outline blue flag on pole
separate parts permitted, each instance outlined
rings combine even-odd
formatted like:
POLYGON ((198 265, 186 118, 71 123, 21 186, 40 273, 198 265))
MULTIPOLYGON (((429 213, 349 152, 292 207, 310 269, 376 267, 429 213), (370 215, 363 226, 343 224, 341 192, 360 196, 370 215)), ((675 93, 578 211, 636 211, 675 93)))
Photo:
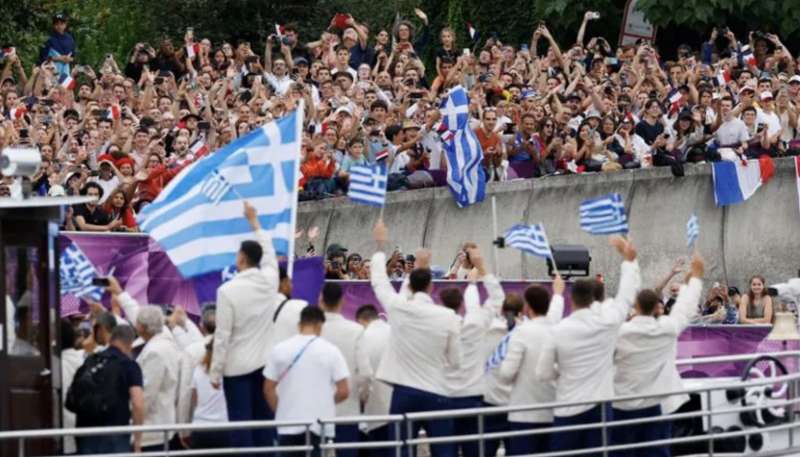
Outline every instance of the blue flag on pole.
POLYGON ((387 176, 386 167, 380 164, 369 166, 353 166, 350 170, 349 176, 350 178, 348 193, 348 197, 355 202, 379 207, 383 207, 385 203, 386 192, 387 188, 387 176))
POLYGON ((504 235, 506 245, 516 248, 526 253, 544 258, 552 258, 551 248, 544 229, 541 224, 530 225, 518 224, 511 227, 504 235))
POLYGON ((700 229, 698 217, 693 214, 689 219, 687 223, 687 246, 690 250, 698 238, 700 233, 700 229))
POLYGON ((442 123, 451 134, 443 142, 448 162, 447 177, 448 185, 457 205, 462 208, 484 200, 485 196, 486 179, 484 171, 481 165, 483 157, 481 146, 469 124, 469 101, 465 89, 459 85, 450 90, 441 107, 442 123))
POLYGON ((620 233, 627 233, 629 228, 623 200, 621 196, 616 193, 612 193, 605 196, 583 201, 580 206, 580 217, 581 229, 594 235, 600 235, 620 233))
POLYGON ((236 254, 242 241, 254 238, 252 230, 243 215, 243 200, 247 200, 256 208, 262 229, 271 235, 277 255, 291 257, 293 253, 297 198, 297 185, 303 113, 301 107, 282 118, 264 125, 189 166, 174 178, 153 203, 145 207, 138 215, 139 226, 161 245, 183 277, 191 277, 213 271, 220 271, 235 263, 236 254))

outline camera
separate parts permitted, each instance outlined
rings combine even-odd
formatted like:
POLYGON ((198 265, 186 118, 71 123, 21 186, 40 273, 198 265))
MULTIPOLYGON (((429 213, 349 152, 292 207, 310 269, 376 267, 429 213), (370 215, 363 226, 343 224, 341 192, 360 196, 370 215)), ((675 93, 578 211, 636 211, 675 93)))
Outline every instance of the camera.
POLYGON ((96 277, 92 279, 92 285, 95 286, 104 287, 108 287, 110 283, 110 282, 108 278, 100 277, 96 277))
POLYGON ((767 34, 761 31, 754 31, 753 34, 754 39, 761 39, 769 41, 767 34))
POLYGON ((341 262, 337 260, 333 260, 331 263, 331 269, 333 270, 337 270, 341 269, 341 262))

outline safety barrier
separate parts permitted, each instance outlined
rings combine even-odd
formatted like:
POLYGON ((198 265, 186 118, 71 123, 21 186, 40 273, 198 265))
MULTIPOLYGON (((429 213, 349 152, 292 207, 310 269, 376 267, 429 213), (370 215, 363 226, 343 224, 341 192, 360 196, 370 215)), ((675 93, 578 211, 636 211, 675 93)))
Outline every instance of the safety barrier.
MULTIPOLYGON (((496 407, 413 413, 398 415, 341 417, 316 421, 255 421, 212 424, 181 424, 30 430, 0 432, 0 441, 17 439, 18 457, 27 457, 25 443, 30 440, 72 437, 157 432, 164 434, 166 443, 171 432, 190 432, 221 431, 288 426, 302 426, 305 430, 305 444, 296 446, 275 446, 255 448, 196 449, 171 451, 165 446, 163 451, 145 453, 112 454, 116 457, 133 456, 176 456, 235 455, 258 453, 271 454, 302 453, 310 457, 313 450, 310 427, 317 423, 324 432, 326 425, 338 425, 368 423, 387 423, 392 427, 395 438, 401 436, 401 427, 405 427, 408 439, 384 441, 363 441, 356 443, 341 443, 322 434, 319 447, 324 453, 350 449, 392 449, 395 457, 403 457, 404 448, 408 457, 413 457, 417 447, 438 444, 478 442, 479 457, 493 457, 485 455, 485 441, 600 428, 603 437, 602 446, 590 449, 543 453, 536 456, 547 457, 573 456, 599 453, 605 456, 614 451, 638 449, 654 446, 706 442, 707 451, 699 455, 725 455, 715 451, 715 442, 727 438, 747 437, 756 433, 788 432, 788 441, 784 448, 767 452, 746 454, 761 456, 800 455, 800 443, 796 443, 795 434, 800 425, 795 416, 795 411, 800 411, 799 403, 800 371, 784 375, 764 377, 754 380, 734 381, 652 395, 624 396, 611 398, 600 404, 603 412, 601 421, 589 424, 487 433, 484 428, 486 416, 516 412, 545 410, 560 407, 594 405, 598 402, 557 403, 496 407), (656 398, 682 394, 698 394, 705 398, 705 406, 698 411, 684 412, 639 419, 607 421, 605 411, 613 402, 656 398), (709 432, 705 435, 680 437, 625 445, 612 445, 609 436, 609 429, 633 425, 697 418, 706 420, 709 432), (713 424, 719 416, 749 412, 755 413, 767 408, 782 408, 787 413, 785 418, 752 430, 714 432, 713 424), (413 437, 414 424, 423 420, 473 418, 478 421, 478 434, 437 437, 413 437), (753 389, 770 398, 768 403, 720 408, 714 408, 712 392, 724 392, 747 391, 753 389), (773 396, 776 391, 785 392, 777 398, 773 396)), ((800 362, 800 350, 768 353, 677 360, 678 365, 694 365, 743 362, 772 359, 800 362)))

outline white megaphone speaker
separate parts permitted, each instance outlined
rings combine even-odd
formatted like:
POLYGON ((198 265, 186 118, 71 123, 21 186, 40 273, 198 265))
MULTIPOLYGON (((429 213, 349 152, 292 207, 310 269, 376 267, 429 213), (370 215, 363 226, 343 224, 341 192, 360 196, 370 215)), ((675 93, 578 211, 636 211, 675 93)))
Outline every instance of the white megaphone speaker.
POLYGON ((5 176, 23 177, 30 178, 34 176, 38 171, 41 164, 41 155, 38 149, 34 148, 20 147, 8 147, 3 150, 0 156, 0 171, 5 176))

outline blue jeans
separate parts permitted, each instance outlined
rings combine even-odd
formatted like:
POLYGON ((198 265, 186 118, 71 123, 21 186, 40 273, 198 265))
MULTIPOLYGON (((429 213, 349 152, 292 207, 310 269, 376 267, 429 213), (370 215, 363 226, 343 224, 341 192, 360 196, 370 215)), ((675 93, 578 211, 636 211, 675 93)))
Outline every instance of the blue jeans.
MULTIPOLYGON (((223 378, 223 385, 227 406, 229 421, 266 421, 274 419, 274 415, 267 403, 263 393, 264 378, 262 374, 262 367, 248 374, 223 378)), ((230 435, 231 446, 238 448, 258 446, 262 447, 273 446, 276 437, 275 428, 270 429, 259 429, 231 430, 230 435)))
POLYGON ((78 453, 82 455, 112 453, 128 453, 132 451, 131 440, 130 434, 125 434, 121 435, 110 435, 84 436, 76 437, 76 441, 78 453))
MULTIPOLYGON (((398 414, 447 410, 450 405, 450 399, 440 395, 401 385, 394 385, 390 410, 390 414, 398 414)), ((414 422, 412 432, 415 437, 423 425, 429 437, 453 436, 454 427, 452 418, 419 422, 414 422)), ((456 457, 455 446, 451 444, 433 444, 431 448, 432 457, 456 457)), ((408 440, 406 427, 402 427, 400 440, 408 440)), ((391 440, 397 440, 393 427, 390 432, 391 440)), ((409 457, 416 454, 412 452, 408 453, 409 457)))
MULTIPOLYGON (((506 413, 501 414, 485 415, 484 418, 484 427, 485 433, 495 433, 509 431, 509 424, 506 413)), ((511 442, 510 438, 504 438, 500 439, 485 440, 484 444, 484 455, 487 457, 494 457, 497 453, 499 446, 502 440, 504 446, 506 455, 509 455, 509 451, 511 447, 511 442)), ((482 402, 482 407, 496 407, 497 405, 482 402)))
MULTIPOLYGON (((476 416, 470 417, 454 418, 454 435, 469 435, 478 433, 478 420, 476 416)), ((479 408, 483 406, 482 396, 471 396, 469 397, 451 397, 449 409, 460 409, 479 408)), ((479 453, 479 445, 478 441, 468 441, 470 442, 455 443, 457 452, 460 448, 463 457, 478 457, 479 453)), ((486 424, 484 421, 484 431, 486 424)))
MULTIPOLYGON (((538 453, 546 453, 550 451, 550 433, 515 437, 510 438, 510 447, 505 455, 524 455, 538 453)), ((541 428, 551 427, 553 423, 533 423, 513 422, 509 421, 509 430, 514 431, 531 430, 541 428)))
MULTIPOLYGON (((668 439, 672 437, 671 421, 661 421, 642 424, 611 428, 612 445, 617 445, 641 443, 652 441, 668 439)), ((650 447, 611 452, 613 457, 671 457, 670 445, 663 445, 650 447)), ((627 420, 662 416, 661 406, 657 405, 652 407, 635 410, 623 410, 613 409, 614 420, 627 420)))
MULTIPOLYGON (((602 429, 600 425, 602 414, 601 406, 599 404, 589 410, 577 415, 562 417, 556 416, 553 425, 557 427, 575 425, 582 425, 596 423, 599 425, 595 428, 565 432, 557 432, 552 435, 551 440, 551 447, 554 452, 594 448, 602 446, 603 441, 602 434, 602 429)), ((606 422, 613 420, 613 412, 610 404, 606 404, 606 422)), ((583 454, 584 457, 598 457, 602 455, 602 451, 597 453, 583 454)))
MULTIPOLYGON (((358 424, 349 424, 345 425, 336 425, 335 430, 335 442, 340 443, 352 443, 360 441, 360 433, 358 428, 358 424)), ((336 453, 337 457, 356 457, 358 453, 358 449, 348 449, 346 450, 337 450, 336 453)))
MULTIPOLYGON (((394 428, 394 424, 387 424, 372 430, 367 433, 367 440, 370 441, 380 442, 391 441, 390 430, 394 428)), ((368 450, 368 454, 372 457, 391 457, 395 455, 395 448, 376 448, 368 450)))

